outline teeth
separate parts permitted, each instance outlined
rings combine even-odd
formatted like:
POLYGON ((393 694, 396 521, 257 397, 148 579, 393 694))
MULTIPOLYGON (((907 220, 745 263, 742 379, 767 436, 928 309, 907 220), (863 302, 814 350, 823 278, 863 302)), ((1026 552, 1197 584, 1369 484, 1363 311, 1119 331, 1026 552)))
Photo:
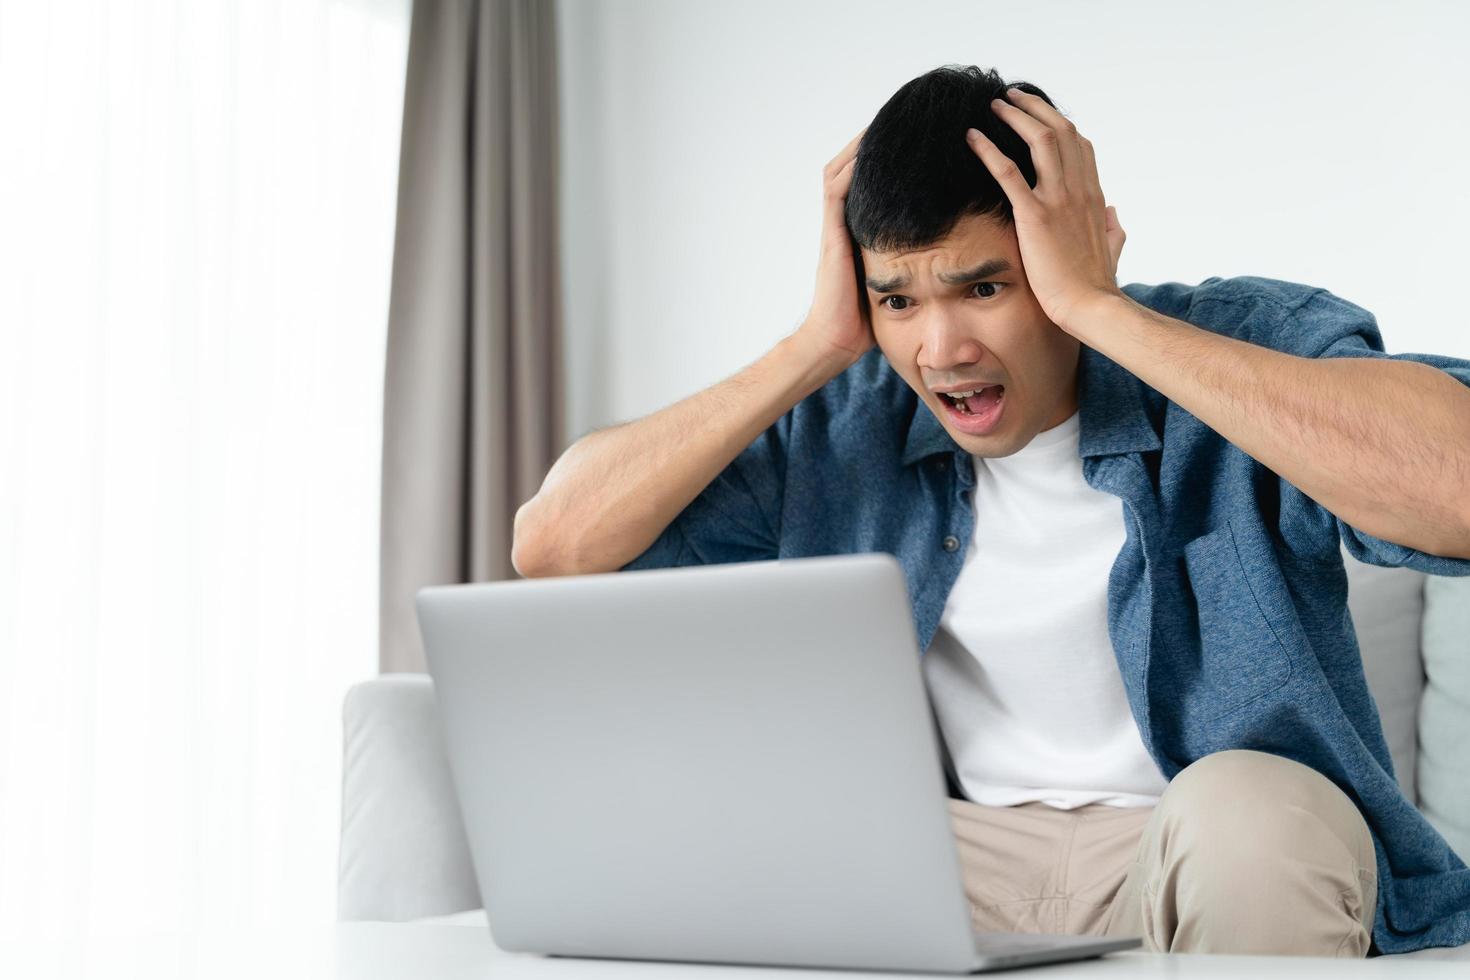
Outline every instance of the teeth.
POLYGON ((951 392, 945 393, 951 398, 957 401, 975 395, 978 391, 984 389, 978 389, 960 392, 951 392))

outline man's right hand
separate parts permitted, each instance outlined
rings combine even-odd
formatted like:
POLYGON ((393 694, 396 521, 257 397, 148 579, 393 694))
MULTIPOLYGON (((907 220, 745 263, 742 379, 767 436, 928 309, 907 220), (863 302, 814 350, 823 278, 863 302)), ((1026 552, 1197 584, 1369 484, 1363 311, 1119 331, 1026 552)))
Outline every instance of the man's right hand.
POLYGON ((866 128, 855 136, 823 170, 823 227, 815 296, 808 314, 795 334, 819 356, 845 366, 854 363, 875 344, 865 292, 859 286, 852 240, 845 219, 845 206, 859 144, 866 128))

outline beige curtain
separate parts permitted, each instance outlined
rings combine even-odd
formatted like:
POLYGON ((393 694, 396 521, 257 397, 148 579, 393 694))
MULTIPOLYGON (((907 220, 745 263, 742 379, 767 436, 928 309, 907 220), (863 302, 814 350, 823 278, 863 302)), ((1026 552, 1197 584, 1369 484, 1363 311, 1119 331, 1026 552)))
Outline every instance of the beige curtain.
POLYGON ((556 37, 551 0, 416 0, 413 8, 405 97, 385 384, 381 527, 380 668, 383 672, 426 670, 412 596, 422 585, 509 579, 512 517, 517 506, 534 494, 564 440, 556 197, 557 171, 556 37))

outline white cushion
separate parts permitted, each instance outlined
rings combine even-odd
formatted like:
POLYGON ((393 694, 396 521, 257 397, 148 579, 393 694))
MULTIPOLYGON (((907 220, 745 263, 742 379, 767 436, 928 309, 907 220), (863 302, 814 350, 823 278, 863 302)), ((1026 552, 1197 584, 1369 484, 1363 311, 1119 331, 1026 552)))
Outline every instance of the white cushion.
POLYGON ((353 686, 344 703, 344 761, 338 895, 338 920, 402 921, 481 907, 481 901, 445 750, 431 681, 427 674, 394 673, 353 686))
POLYGON ((1358 638, 1367 683, 1377 706, 1398 782, 1409 799, 1417 803, 1416 765, 1419 709, 1424 689, 1424 674, 1420 651, 1420 629, 1424 603, 1423 590, 1426 575, 1410 569, 1374 566, 1357 561, 1343 550, 1343 557, 1349 580, 1349 609, 1358 638))
POLYGON ((1470 577, 1431 577, 1426 580, 1422 643, 1427 681, 1419 717, 1420 754, 1418 764, 1419 807, 1460 856, 1470 863, 1470 738, 1470 577))

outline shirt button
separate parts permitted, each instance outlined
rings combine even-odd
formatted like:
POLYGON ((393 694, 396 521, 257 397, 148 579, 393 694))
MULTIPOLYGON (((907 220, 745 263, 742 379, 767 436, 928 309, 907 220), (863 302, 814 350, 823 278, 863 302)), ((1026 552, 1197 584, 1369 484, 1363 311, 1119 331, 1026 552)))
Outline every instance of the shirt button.
POLYGON ((951 535, 944 538, 942 544, 945 551, 950 552, 956 551, 959 547, 960 542, 957 537, 951 535))
POLYGON ((947 466, 947 461, 941 458, 935 461, 935 468, 939 470, 944 470, 947 466))

